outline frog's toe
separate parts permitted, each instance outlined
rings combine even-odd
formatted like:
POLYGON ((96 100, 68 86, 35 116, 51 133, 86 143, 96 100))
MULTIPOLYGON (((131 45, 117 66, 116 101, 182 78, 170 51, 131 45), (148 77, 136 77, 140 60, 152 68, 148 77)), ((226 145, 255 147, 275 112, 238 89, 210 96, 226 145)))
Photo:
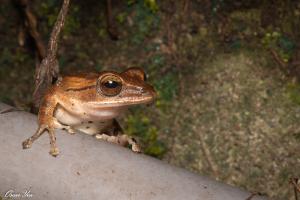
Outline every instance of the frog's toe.
POLYGON ((55 157, 59 155, 59 149, 57 148, 51 148, 50 152, 48 153, 51 155, 55 157))
POLYGON ((140 146, 137 144, 133 144, 131 148, 133 152, 140 153, 142 152, 140 146))
POLYGON ((72 135, 74 135, 76 133, 74 129, 70 127, 68 127, 67 130, 68 133, 72 135))
POLYGON ((23 149, 27 149, 31 147, 32 145, 32 143, 30 139, 28 139, 24 141, 23 140, 22 145, 23 149))

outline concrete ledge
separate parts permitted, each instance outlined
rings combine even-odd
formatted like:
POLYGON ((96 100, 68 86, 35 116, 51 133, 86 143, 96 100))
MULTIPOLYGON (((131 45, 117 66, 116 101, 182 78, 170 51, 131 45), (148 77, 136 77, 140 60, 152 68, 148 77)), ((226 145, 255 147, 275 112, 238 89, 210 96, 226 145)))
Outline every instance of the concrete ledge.
MULTIPOLYGON (((57 131, 57 143, 61 153, 56 159, 48 154, 49 148, 49 141, 48 134, 45 134, 33 144, 31 149, 23 150, 21 146, 22 141, 32 135, 37 127, 36 116, 25 112, 11 112, 0 115, 0 196, 3 198, 8 191, 12 189, 11 194, 22 195, 11 199, 21 199, 27 190, 28 199, 73 199, 88 200, 95 199, 112 200, 116 199, 149 200, 155 199, 168 200, 166 199, 179 200, 185 199, 194 200, 246 200, 251 194, 240 189, 232 187, 167 164, 159 160, 143 155, 134 153, 127 149, 116 145, 96 140, 90 136, 82 134, 76 134, 73 136, 61 131, 57 131)), ((0 104, 0 111, 9 107, 6 105, 0 104)), ((266 198, 255 196, 251 200, 265 199, 266 198)))

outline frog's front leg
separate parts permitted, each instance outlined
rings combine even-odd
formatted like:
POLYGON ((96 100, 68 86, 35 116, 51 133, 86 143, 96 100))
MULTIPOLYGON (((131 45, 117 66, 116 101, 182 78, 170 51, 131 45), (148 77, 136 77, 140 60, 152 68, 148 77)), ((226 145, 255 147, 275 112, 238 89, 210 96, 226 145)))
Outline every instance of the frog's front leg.
POLYGON ((24 141, 23 140, 23 144, 22 142, 23 149, 27 149, 31 147, 33 142, 37 139, 46 131, 47 127, 44 125, 40 125, 42 126, 39 126, 37 130, 34 135, 33 135, 29 138, 24 141))
POLYGON ((56 157, 59 153, 59 150, 56 145, 56 138, 54 130, 54 128, 49 128, 48 131, 49 136, 50 140, 50 152, 49 152, 52 156, 56 157))
POLYGON ((58 103, 54 95, 45 95, 43 102, 40 107, 38 117, 38 121, 39 125, 38 129, 34 135, 27 139, 22 143, 23 148, 26 149, 31 147, 32 143, 36 140, 46 131, 48 131, 49 136, 50 140, 50 152, 49 152, 52 156, 56 156, 60 153, 56 145, 56 139, 54 130, 55 126, 53 114, 56 107, 58 103))

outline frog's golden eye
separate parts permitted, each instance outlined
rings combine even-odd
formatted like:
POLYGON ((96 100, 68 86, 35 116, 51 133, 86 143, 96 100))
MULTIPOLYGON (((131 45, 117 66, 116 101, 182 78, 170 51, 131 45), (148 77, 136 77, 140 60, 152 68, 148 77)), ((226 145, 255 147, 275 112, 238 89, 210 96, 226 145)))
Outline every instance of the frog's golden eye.
POLYGON ((122 82, 120 78, 116 76, 112 75, 108 75, 101 78, 100 77, 98 88, 99 88, 101 93, 106 96, 114 96, 118 95, 121 91, 122 87, 122 82))

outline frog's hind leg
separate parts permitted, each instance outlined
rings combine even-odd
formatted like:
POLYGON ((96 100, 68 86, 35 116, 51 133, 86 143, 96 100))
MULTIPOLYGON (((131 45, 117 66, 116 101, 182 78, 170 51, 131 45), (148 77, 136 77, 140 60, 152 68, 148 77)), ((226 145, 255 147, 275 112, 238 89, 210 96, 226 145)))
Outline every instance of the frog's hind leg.
POLYGON ((136 140, 132 137, 125 134, 121 135, 118 135, 118 136, 123 143, 127 143, 127 144, 131 145, 131 150, 135 152, 140 153, 142 152, 140 146, 136 140))
POLYGON ((122 128, 116 119, 114 119, 113 122, 114 129, 114 133, 117 134, 118 142, 120 144, 124 146, 129 145, 127 144, 131 145, 131 150, 135 152, 140 153, 142 152, 141 149, 140 145, 138 143, 134 138, 134 137, 124 134, 124 132, 122 128))
POLYGON ((31 147, 33 142, 37 139, 47 130, 47 126, 43 125, 39 126, 37 130, 34 135, 33 135, 29 138, 22 142, 24 143, 22 143, 23 149, 27 149, 31 147))
POLYGON ((106 134, 96 134, 95 137, 97 139, 103 140, 109 142, 121 145, 122 146, 127 146, 128 144, 131 145, 131 150, 138 153, 142 152, 140 147, 136 140, 132 137, 125 134, 115 136, 111 136, 106 134))
POLYGON ((111 129, 107 130, 104 130, 104 133, 96 134, 95 133, 95 138, 98 139, 99 139, 124 146, 131 145, 132 152, 133 151, 139 153, 141 152, 141 149, 139 145, 136 140, 132 137, 125 134, 124 133, 121 127, 118 122, 114 119, 112 122, 112 126, 111 129), (104 134, 107 132, 109 134, 104 134))

